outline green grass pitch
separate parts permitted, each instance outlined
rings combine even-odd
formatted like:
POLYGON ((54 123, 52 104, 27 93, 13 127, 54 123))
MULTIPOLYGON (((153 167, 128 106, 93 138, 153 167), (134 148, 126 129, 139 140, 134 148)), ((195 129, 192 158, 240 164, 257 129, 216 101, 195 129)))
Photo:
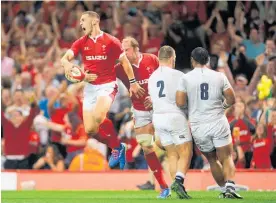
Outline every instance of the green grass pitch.
POLYGON ((2 203, 149 203, 166 202, 170 203, 186 201, 192 203, 224 203, 228 202, 249 203, 276 203, 276 192, 256 192, 258 191, 243 192, 239 193, 245 198, 242 200, 222 199, 218 199, 219 192, 207 192, 203 191, 199 192, 188 192, 194 199, 187 200, 183 200, 177 199, 174 193, 171 198, 164 200, 155 199, 158 194, 156 191, 6 191, 2 193, 2 203))

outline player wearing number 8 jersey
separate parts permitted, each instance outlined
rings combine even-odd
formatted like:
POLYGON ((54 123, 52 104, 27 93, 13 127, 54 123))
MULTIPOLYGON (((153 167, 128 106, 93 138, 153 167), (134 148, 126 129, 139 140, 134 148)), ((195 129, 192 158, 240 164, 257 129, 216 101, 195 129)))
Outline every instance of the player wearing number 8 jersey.
POLYGON ((189 119, 191 127, 192 135, 196 144, 209 161, 213 177, 223 190, 222 197, 229 198, 241 198, 241 196, 235 192, 235 184, 233 181, 235 169, 232 157, 233 148, 230 129, 226 116, 224 114, 224 110, 235 103, 235 97, 234 92, 229 82, 224 74, 207 68, 206 66, 209 61, 209 56, 208 51, 203 48, 199 47, 192 51, 191 56, 191 62, 194 69, 181 78, 176 96, 176 101, 178 106, 186 105, 186 101, 188 101, 188 105, 189 119))

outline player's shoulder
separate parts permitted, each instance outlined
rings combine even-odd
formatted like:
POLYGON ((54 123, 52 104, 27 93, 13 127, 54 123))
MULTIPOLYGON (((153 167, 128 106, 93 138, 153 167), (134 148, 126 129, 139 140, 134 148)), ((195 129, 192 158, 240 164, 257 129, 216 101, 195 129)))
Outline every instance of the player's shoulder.
POLYGON ((105 37, 103 38, 112 42, 115 42, 120 43, 120 40, 112 35, 109 34, 104 32, 103 35, 105 37))
POLYGON ((77 40, 81 41, 85 41, 89 38, 87 37, 89 36, 85 35, 81 37, 77 40))
POLYGON ((210 69, 208 69, 211 75, 214 75, 214 80, 216 78, 220 78, 220 79, 224 77, 226 75, 222 72, 217 71, 210 69))
POLYGON ((143 57, 146 59, 158 60, 158 57, 156 55, 148 53, 142 53, 143 57))

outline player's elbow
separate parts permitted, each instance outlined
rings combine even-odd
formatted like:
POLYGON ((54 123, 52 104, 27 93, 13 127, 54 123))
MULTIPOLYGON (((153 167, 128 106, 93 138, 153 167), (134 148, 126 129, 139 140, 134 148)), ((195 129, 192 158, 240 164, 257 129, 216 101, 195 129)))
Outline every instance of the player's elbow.
POLYGON ((178 107, 182 107, 186 105, 186 100, 185 93, 183 92, 177 91, 176 96, 176 104, 178 107))
POLYGON ((176 105, 181 108, 182 107, 186 104, 184 104, 178 101, 176 101, 176 105))
POLYGON ((226 97, 226 100, 227 104, 231 106, 235 104, 236 100, 234 95, 233 95, 226 97))

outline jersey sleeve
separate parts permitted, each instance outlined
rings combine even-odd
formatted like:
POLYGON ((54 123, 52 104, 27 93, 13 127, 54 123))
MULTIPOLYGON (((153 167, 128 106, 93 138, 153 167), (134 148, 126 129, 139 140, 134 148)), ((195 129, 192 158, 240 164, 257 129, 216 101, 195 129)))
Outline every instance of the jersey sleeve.
POLYGON ((232 88, 232 87, 229 81, 226 76, 222 73, 223 81, 223 91, 228 90, 226 89, 232 88))
POLYGON ((159 63, 158 58, 154 55, 153 54, 153 59, 154 67, 155 71, 159 66, 159 63))
POLYGON ((121 43, 117 38, 113 37, 112 40, 113 41, 112 46, 112 54, 116 57, 114 58, 119 59, 121 54, 125 53, 124 52, 123 47, 122 49, 122 45, 121 43))
POLYGON ((178 84, 177 91, 186 92, 187 92, 186 79, 185 75, 183 74, 179 81, 178 80, 178 84))
POLYGON ((120 65, 119 63, 115 65, 115 67, 116 77, 121 80, 122 80, 123 76, 123 73, 121 63, 120 65))
POLYGON ((72 44, 72 45, 70 49, 73 53, 75 57, 76 56, 77 56, 81 48, 81 40, 82 42, 81 38, 77 40, 72 44))

